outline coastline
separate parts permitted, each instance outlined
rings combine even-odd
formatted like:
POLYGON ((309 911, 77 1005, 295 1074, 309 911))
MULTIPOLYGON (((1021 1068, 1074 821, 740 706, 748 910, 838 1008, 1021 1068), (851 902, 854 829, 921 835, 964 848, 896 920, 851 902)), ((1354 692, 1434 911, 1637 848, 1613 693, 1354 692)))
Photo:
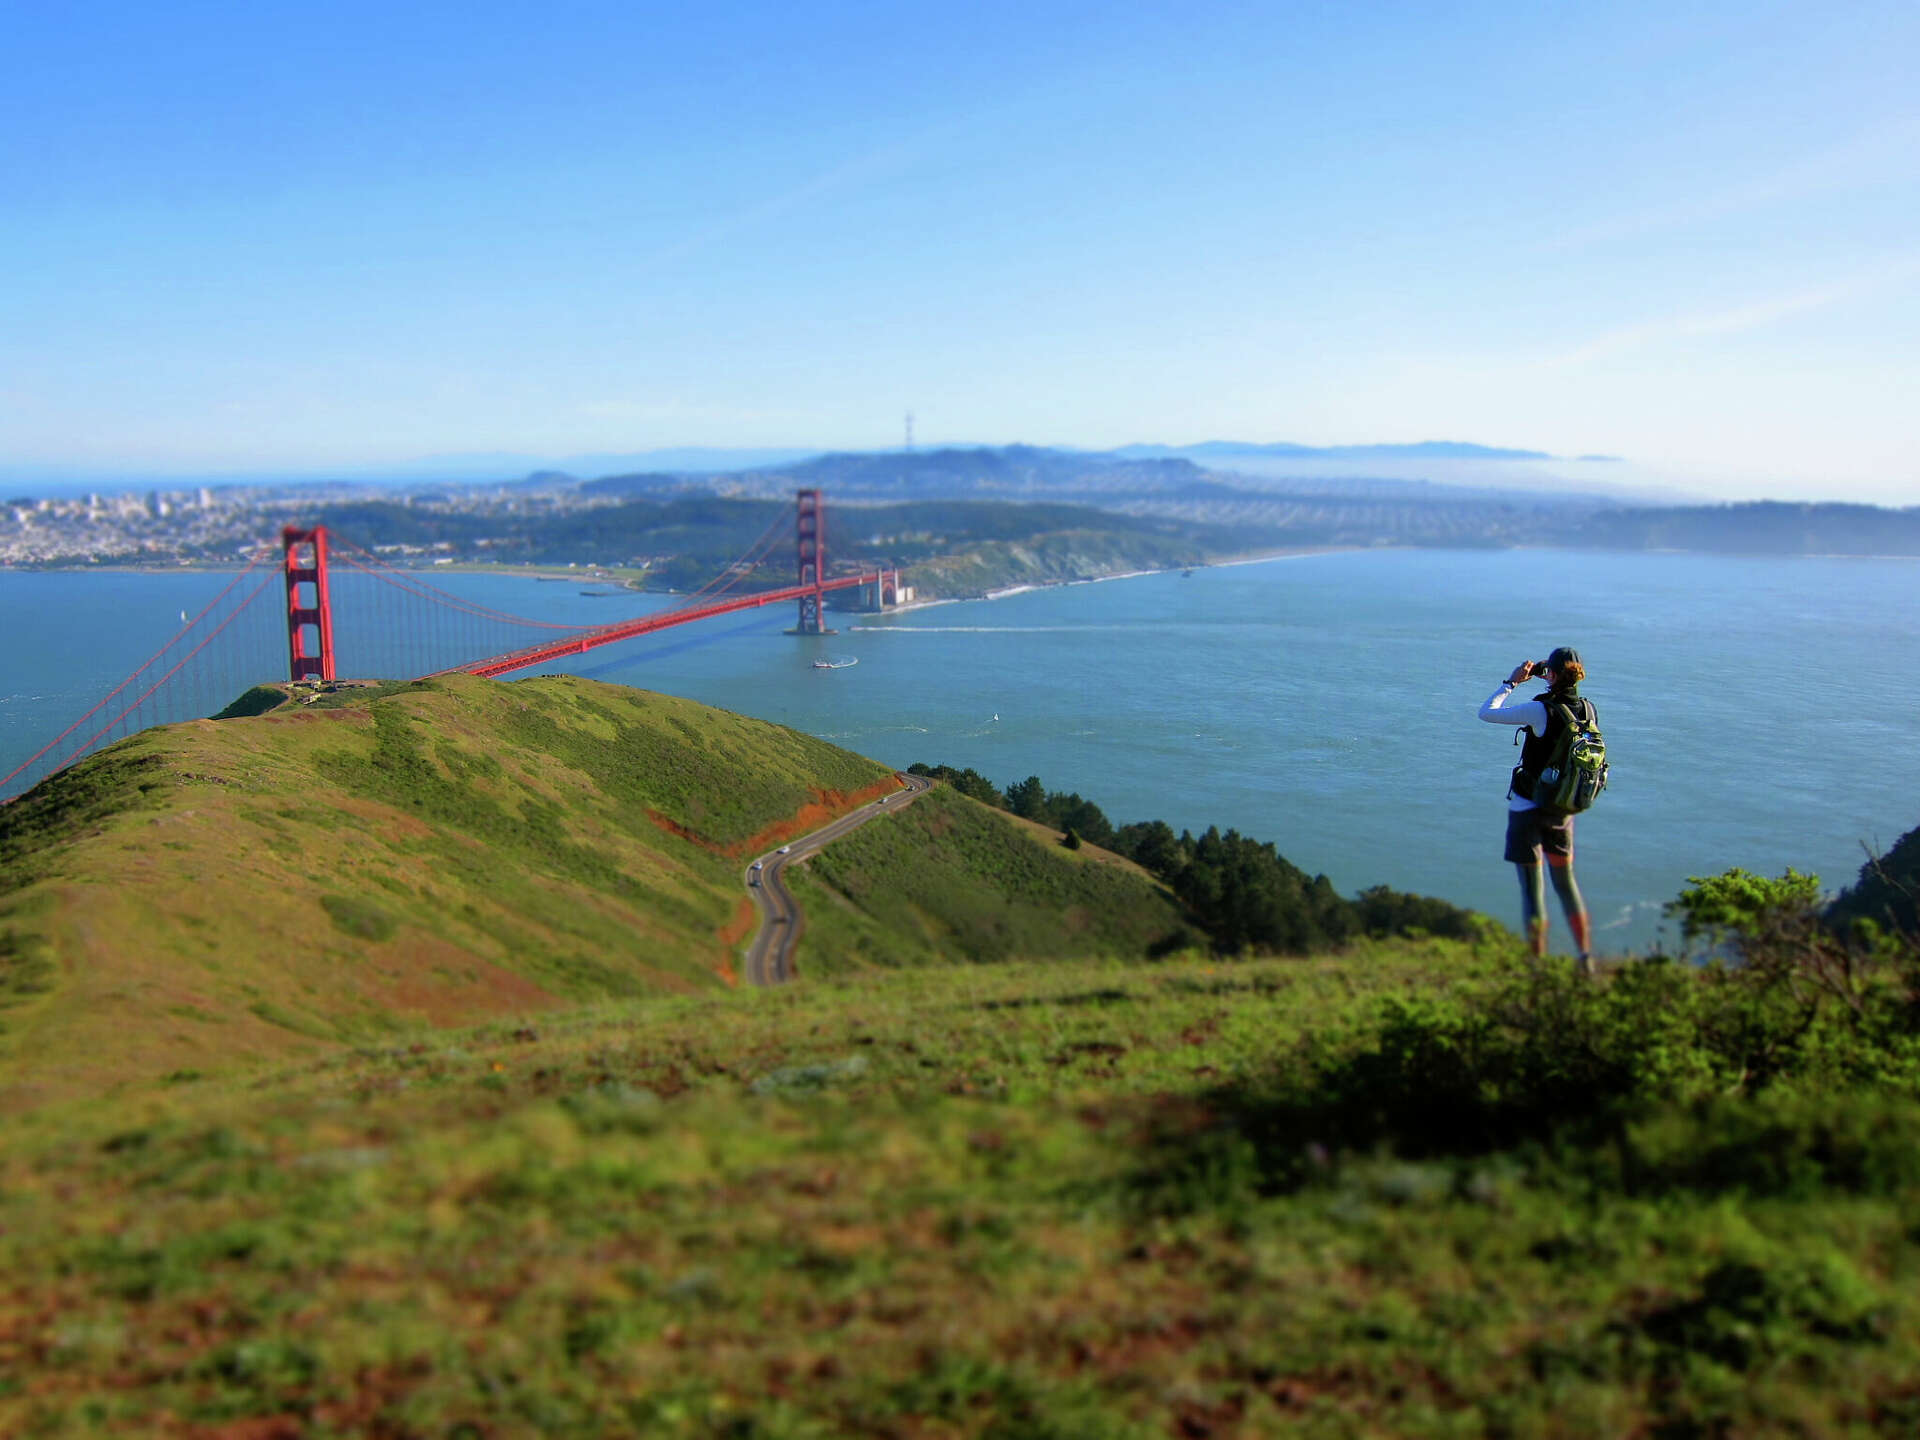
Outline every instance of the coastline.
POLYGON ((1025 583, 992 589, 976 595, 949 597, 894 608, 903 610, 924 603, 954 603, 961 600, 998 599, 1039 590, 1109 582, 1151 576, 1276 562, 1331 554, 1350 553, 1369 548, 1418 548, 1401 547, 1318 546, 1314 547, 1291 547, 1279 550, 1255 552, 1202 561, 1194 565, 1125 570, 1071 579, 1025 583))

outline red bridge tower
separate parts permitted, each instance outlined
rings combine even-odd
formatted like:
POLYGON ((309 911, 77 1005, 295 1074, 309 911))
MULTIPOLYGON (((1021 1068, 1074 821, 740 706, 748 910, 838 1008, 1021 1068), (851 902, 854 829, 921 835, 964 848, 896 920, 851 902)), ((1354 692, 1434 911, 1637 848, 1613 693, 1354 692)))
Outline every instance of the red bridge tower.
POLYGON ((801 587, 812 587, 798 598, 798 618, 794 633, 808 635, 831 633, 824 626, 825 535, 825 513, 819 489, 797 490, 797 581, 801 587))
POLYGON ((291 682, 336 679, 327 564, 327 531, 323 526, 305 530, 286 525, 282 533, 289 633, 289 671, 291 682), (311 597, 302 594, 303 587, 311 587, 311 597), (310 630, 315 638, 311 649, 308 640, 310 630))

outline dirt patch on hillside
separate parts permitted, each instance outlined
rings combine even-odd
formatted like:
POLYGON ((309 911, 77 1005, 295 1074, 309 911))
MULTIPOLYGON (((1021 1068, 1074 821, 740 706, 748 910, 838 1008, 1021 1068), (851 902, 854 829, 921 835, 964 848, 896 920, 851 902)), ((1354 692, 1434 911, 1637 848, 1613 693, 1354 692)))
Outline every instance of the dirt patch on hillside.
POLYGON ((742 858, 802 836, 886 795, 895 793, 904 787, 895 776, 890 775, 854 792, 814 791, 815 799, 786 821, 779 822, 725 851, 732 858, 742 858))
POLYGON ((731 859, 742 859, 809 833, 887 794, 895 793, 904 787, 895 776, 888 776, 856 791, 814 790, 813 799, 790 818, 777 822, 743 841, 723 846, 658 812, 649 810, 648 818, 656 827, 716 855, 731 859))
POLYGON ((648 819, 659 829, 717 855, 723 855, 727 853, 723 848, 687 827, 653 810, 647 810, 648 819))
POLYGON ((753 931, 758 922, 758 912, 751 898, 743 896, 737 903, 732 918, 716 932, 720 947, 718 960, 715 968, 717 976, 730 988, 737 988, 738 976, 733 964, 734 951, 753 931))
POLYGON ((332 806, 367 823, 370 834, 388 842, 398 839, 412 840, 433 835, 434 829, 425 822, 391 805, 376 800, 364 799, 341 792, 332 792, 327 798, 332 806))
POLYGON ((731 947, 741 942, 752 932, 757 918, 757 912, 751 899, 743 896, 738 901, 732 918, 717 931, 718 940, 723 946, 731 947))
POLYGON ((380 1009, 421 1019, 437 1027, 469 1024, 497 1015, 545 1009, 560 1003, 557 997, 523 975, 483 959, 447 941, 414 932, 382 956, 387 973, 363 982, 380 1009))

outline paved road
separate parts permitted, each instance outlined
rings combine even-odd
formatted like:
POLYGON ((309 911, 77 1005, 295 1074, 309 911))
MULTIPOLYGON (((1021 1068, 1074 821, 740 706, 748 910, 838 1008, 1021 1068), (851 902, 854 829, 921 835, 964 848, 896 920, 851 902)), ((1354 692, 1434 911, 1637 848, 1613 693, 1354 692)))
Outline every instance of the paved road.
POLYGON ((904 807, 932 787, 931 779, 897 771, 906 788, 868 805, 753 862, 743 875, 761 914, 761 926, 746 954, 743 973, 748 984, 767 986, 784 983, 792 977, 792 958, 804 920, 799 906, 785 883, 784 872, 789 864, 803 859, 869 821, 904 807))

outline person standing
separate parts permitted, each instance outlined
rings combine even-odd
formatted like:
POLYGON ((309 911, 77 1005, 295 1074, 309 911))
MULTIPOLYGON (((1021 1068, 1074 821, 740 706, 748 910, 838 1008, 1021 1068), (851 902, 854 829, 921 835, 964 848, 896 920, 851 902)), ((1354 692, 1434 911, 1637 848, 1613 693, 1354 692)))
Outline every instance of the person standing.
POLYGON ((1538 806, 1533 798, 1535 783, 1554 752, 1566 723, 1558 710, 1563 705, 1584 723, 1597 726, 1597 714, 1577 689, 1586 672, 1576 649, 1556 647, 1545 662, 1522 662, 1478 710, 1481 721, 1524 728, 1528 732, 1510 786, 1504 858, 1516 866, 1522 892, 1524 928, 1534 956, 1547 954, 1548 920, 1545 908, 1542 857, 1572 934, 1582 973, 1592 974, 1591 921, 1573 873, 1573 816, 1538 806), (1544 679, 1549 688, 1532 699, 1511 703, 1517 686, 1530 678, 1544 679))

